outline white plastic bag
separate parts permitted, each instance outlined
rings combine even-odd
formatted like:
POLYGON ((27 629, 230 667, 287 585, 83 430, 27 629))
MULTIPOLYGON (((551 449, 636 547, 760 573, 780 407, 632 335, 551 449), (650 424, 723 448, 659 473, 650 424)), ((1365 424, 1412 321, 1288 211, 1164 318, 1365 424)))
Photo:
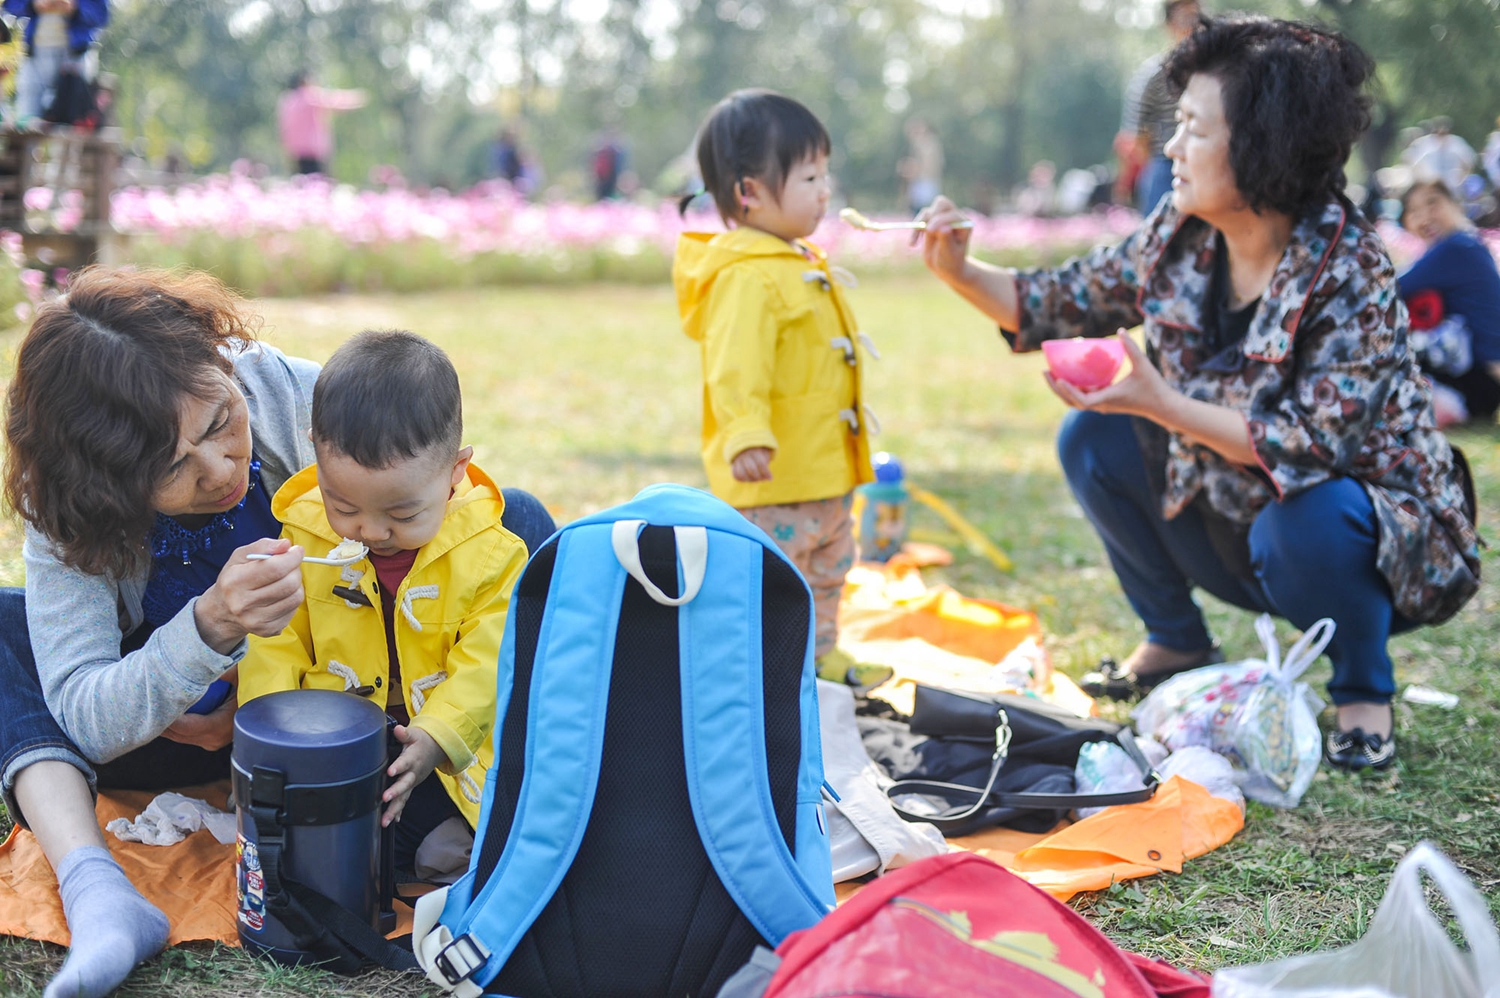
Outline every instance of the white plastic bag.
MULTIPOLYGON (((1140 767, 1120 745, 1113 741, 1097 741, 1086 743, 1080 747, 1075 767, 1075 792, 1079 794, 1098 794, 1124 792, 1145 789, 1145 782, 1140 767)), ((1076 809, 1077 816, 1081 819, 1103 811, 1106 807, 1085 807, 1076 809)))
POLYGON ((1179 776, 1201 786, 1212 795, 1235 803, 1243 814, 1245 807, 1245 798, 1240 786, 1240 779, 1228 759, 1201 746, 1190 746, 1173 753, 1156 767, 1164 782, 1174 776, 1179 776))
POLYGON ((1256 621, 1256 630, 1266 649, 1266 658, 1191 670, 1164 680, 1131 713, 1141 734, 1156 738, 1174 752, 1196 744, 1227 756, 1242 772, 1242 787, 1247 797, 1279 807, 1295 807, 1310 784, 1321 760, 1321 739, 1315 719, 1324 705, 1298 677, 1318 658, 1334 633, 1334 622, 1326 617, 1314 624, 1282 658, 1273 620, 1265 614, 1256 621))
POLYGON ((1423 841, 1397 866, 1385 896, 1365 936, 1356 943, 1334 951, 1295 957, 1265 964, 1221 969, 1213 976, 1213 998, 1497 998, 1500 994, 1500 939, 1483 898, 1458 868, 1431 844, 1423 841), (1464 932, 1471 950, 1464 952, 1451 941, 1442 925, 1429 909, 1420 877, 1424 870, 1442 894, 1464 932))

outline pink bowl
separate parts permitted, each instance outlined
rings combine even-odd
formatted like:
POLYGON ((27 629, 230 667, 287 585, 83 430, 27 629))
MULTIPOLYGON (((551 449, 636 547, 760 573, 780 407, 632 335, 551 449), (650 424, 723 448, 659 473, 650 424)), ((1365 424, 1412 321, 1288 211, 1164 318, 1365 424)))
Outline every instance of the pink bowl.
POLYGON ((1051 372, 1054 376, 1084 391, 1096 391, 1109 385, 1122 365, 1125 356, 1123 344, 1115 337, 1101 338, 1078 338, 1043 341, 1042 347, 1051 372))

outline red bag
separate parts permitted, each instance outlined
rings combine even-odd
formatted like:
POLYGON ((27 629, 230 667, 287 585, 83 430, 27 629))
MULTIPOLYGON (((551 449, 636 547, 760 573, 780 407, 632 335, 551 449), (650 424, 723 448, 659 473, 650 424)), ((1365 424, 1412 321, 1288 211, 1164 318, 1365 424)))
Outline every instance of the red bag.
POLYGON ((955 853, 924 859, 874 881, 812 928, 791 934, 776 951, 781 960, 764 998, 821 998, 834 995, 879 998, 950 998, 955 995, 1001 998, 1208 998, 1211 989, 1204 980, 1120 949, 1073 910, 989 860, 971 853, 955 853))

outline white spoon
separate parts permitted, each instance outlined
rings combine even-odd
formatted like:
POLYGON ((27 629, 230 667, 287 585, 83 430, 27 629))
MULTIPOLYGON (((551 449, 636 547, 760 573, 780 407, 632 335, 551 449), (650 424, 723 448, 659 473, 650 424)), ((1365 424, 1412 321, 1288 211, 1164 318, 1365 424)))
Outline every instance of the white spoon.
MULTIPOLYGON (((369 550, 364 544, 346 538, 329 552, 327 557, 304 556, 302 562, 340 567, 352 564, 364 558, 369 550)), ((248 560, 265 560, 277 556, 268 554, 253 553, 246 556, 248 560)))
MULTIPOLYGON (((844 207, 838 215, 842 221, 856 228, 867 231, 923 230, 927 229, 927 221, 918 219, 906 222, 875 222, 852 207, 844 207)), ((972 228, 974 223, 966 218, 952 224, 952 228, 972 228)))

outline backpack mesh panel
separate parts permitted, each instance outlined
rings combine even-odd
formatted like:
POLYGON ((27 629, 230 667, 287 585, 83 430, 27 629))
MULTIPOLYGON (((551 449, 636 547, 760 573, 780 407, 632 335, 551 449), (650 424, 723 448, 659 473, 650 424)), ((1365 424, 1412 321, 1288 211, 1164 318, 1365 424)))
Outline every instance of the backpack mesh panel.
POLYGON ((796 797, 801 745, 800 685, 810 626, 810 605, 803 582, 792 567, 769 550, 763 550, 762 641, 763 665, 763 696, 769 781, 778 824, 789 849, 795 854, 796 797))
POLYGON ((515 666, 512 692, 507 707, 496 758, 497 767, 494 797, 483 839, 473 892, 476 896, 487 882, 500 858, 513 823, 524 767, 529 689, 546 599, 556 562, 558 542, 554 538, 537 551, 526 567, 513 593, 510 610, 515 616, 515 666))
MULTIPOLYGON (((628 580, 619 618, 598 785, 586 833, 568 874, 487 990, 523 998, 580 998, 605 994, 617 998, 707 998, 765 942, 726 892, 701 843, 688 794, 683 743, 677 609, 654 603, 635 580, 628 580)), ((808 601, 800 580, 778 557, 766 556, 762 632, 768 765, 777 822, 789 847, 794 843, 796 782, 800 758, 800 678, 808 631, 808 601)), ((520 697, 523 650, 528 685, 540 614, 532 624, 527 616, 517 617, 517 692, 507 713, 496 793, 475 890, 489 877, 510 829, 524 754, 524 721, 513 718, 520 697), (515 731, 522 732, 519 746, 510 741, 515 731)), ((645 527, 639 543, 646 574, 669 595, 678 592, 675 541, 669 527, 645 527)))

